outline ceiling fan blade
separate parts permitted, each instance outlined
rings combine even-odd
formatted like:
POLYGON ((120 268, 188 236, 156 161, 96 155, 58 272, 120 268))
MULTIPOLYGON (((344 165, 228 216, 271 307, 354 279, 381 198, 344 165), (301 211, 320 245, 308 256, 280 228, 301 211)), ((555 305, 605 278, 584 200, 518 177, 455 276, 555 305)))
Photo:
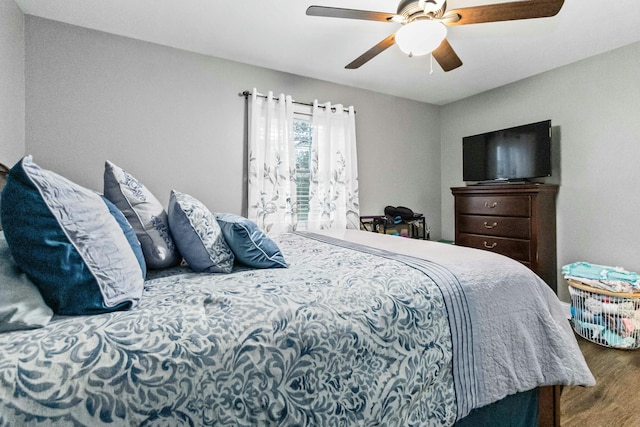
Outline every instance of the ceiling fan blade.
POLYGON ((446 25, 451 26, 493 22, 527 19, 549 17, 556 15, 560 10, 565 0, 529 0, 525 1, 518 1, 457 9, 447 10, 445 17, 457 14, 460 18, 459 20, 452 19, 448 21, 445 18, 443 21, 446 25))
POLYGON ((392 34, 386 38, 367 51, 359 57, 353 61, 344 68, 348 69, 356 69, 363 65, 370 60, 391 46, 395 44, 395 34, 392 34))
POLYGON ((306 10, 306 15, 311 16, 331 17, 338 18, 356 19, 365 20, 385 22, 390 22, 396 15, 392 13, 379 12, 331 7, 317 6, 311 6, 306 10))
POLYGON ((458 56, 449 43, 445 38, 440 45, 432 53, 433 58, 437 61, 444 71, 447 72, 459 67, 463 64, 458 56))

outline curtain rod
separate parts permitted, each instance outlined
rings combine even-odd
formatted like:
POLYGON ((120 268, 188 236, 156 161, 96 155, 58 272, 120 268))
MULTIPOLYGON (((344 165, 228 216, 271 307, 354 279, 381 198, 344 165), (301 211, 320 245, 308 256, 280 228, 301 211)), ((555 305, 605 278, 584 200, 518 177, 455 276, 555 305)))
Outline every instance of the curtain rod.
MULTIPOLYGON (((295 104, 313 107, 314 103, 306 103, 293 100, 291 101, 295 104)), ((251 94, 251 92, 246 90, 238 94, 240 96, 244 96, 246 100, 251 94)), ((267 96, 259 93, 255 95, 262 98, 267 98, 267 96)), ((318 107, 322 108, 326 108, 326 106, 319 104, 318 107)), ((349 109, 347 108, 343 108, 344 113, 349 111, 349 109)), ((335 112, 336 110, 334 106, 330 109, 335 112)), ((279 100, 277 96, 272 99, 279 100)), ((355 109, 354 111, 354 115, 356 113, 355 109)))

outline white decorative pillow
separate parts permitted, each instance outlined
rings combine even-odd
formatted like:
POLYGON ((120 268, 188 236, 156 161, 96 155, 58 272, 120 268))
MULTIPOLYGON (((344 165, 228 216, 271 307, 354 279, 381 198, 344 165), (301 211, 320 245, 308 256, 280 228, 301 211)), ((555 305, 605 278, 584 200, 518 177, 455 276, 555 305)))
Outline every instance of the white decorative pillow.
POLYGON ((160 202, 142 183, 118 166, 107 160, 105 164, 104 179, 104 195, 109 200, 123 213, 133 228, 141 244, 144 257, 148 267, 152 269, 160 269, 170 267, 179 263, 180 257, 169 228, 167 214, 160 202))
POLYGON ((200 201, 189 195, 172 190, 170 196, 168 211, 169 224, 179 250, 182 255, 191 268, 197 272, 222 273, 228 273, 232 271, 234 260, 234 255, 225 240, 216 218, 200 201))
POLYGON ((38 289, 17 266, 13 260, 7 243, 2 232, 0 230, 0 332, 37 328, 46 326, 49 322, 53 315, 53 311, 45 303, 38 289))

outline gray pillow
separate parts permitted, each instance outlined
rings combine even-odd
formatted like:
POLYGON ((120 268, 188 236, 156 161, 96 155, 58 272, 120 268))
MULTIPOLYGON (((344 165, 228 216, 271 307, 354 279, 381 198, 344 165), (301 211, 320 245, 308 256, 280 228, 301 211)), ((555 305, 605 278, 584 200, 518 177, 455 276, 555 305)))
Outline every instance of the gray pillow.
POLYGON ((133 228, 141 245, 147 266, 152 269, 160 269, 170 267, 178 264, 181 258, 169 228, 167 214, 160 202, 142 183, 118 166, 107 160, 105 164, 104 179, 104 194, 107 199, 117 206, 119 210, 123 213, 133 228))
POLYGON ((234 260, 234 255, 225 240, 215 216, 210 212, 206 206, 192 196, 172 190, 170 196, 168 211, 169 224, 180 252, 193 271, 199 272, 220 273, 228 273, 232 271, 234 260))
POLYGON ((53 311, 45 303, 38 289, 17 266, 13 260, 3 233, 0 230, 0 332, 37 328, 46 326, 49 322, 53 315, 53 311))

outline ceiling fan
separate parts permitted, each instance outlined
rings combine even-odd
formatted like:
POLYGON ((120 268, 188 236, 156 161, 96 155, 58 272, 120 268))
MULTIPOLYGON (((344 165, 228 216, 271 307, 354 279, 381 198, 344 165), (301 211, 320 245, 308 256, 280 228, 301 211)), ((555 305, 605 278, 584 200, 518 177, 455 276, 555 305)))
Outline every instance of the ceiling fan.
POLYGON ((344 68, 351 69, 358 68, 396 43, 402 51, 411 56, 431 54, 446 73, 461 66, 462 62, 446 38, 447 27, 461 25, 549 17, 557 15, 565 0, 525 0, 448 10, 446 0, 400 0, 396 14, 382 12, 319 6, 310 6, 305 13, 310 16, 315 16, 367 20, 402 24, 401 29, 387 37, 350 63, 344 68))

